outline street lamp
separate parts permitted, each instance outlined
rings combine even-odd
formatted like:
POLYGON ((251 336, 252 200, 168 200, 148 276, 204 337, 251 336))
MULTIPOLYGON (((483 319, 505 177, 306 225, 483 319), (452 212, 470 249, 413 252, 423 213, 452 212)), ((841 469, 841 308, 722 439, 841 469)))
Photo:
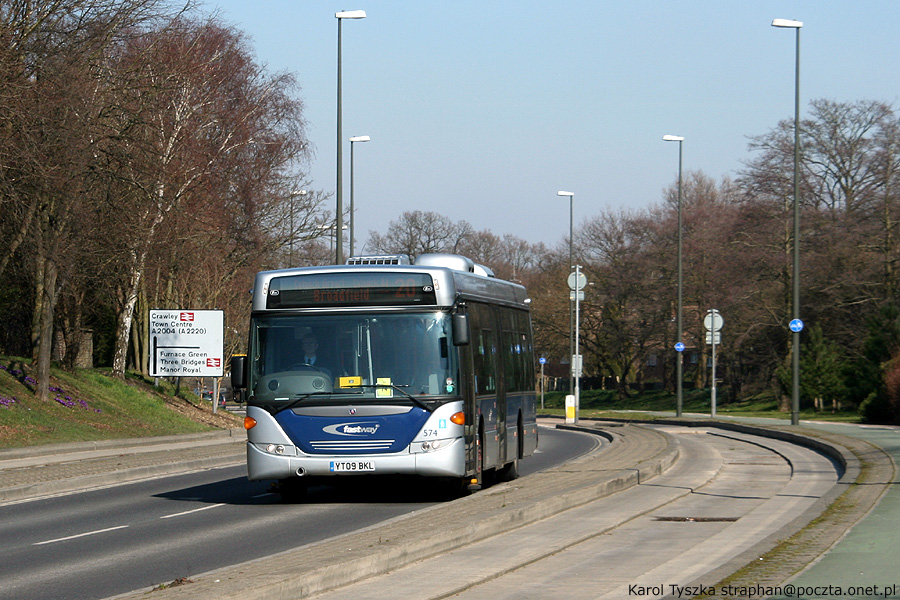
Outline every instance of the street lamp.
MULTIPOLYGON (((336 173, 336 228, 338 232, 343 230, 342 173, 342 92, 341 85, 342 81, 341 74, 341 24, 343 19, 362 19, 367 17, 364 10, 354 10, 334 13, 338 23, 337 50, 337 140, 336 173)), ((336 244, 336 264, 343 264, 343 241, 342 234, 336 244)))
POLYGON ((683 305, 683 278, 682 259, 683 237, 682 214, 682 149, 684 137, 673 135, 664 135, 662 139, 666 141, 678 142, 679 152, 678 176, 677 225, 677 290, 676 327, 676 416, 681 418, 683 405, 683 383, 682 379, 683 359, 683 323, 682 319, 683 305))
POLYGON ((792 393, 791 422, 794 426, 799 424, 799 402, 800 388, 799 384, 800 364, 800 332, 803 326, 800 316, 800 302, 799 229, 799 136, 800 122, 799 118, 800 60, 800 32, 803 22, 784 19, 774 19, 771 24, 773 27, 794 29, 796 33, 795 41, 795 86, 794 119, 794 153, 793 176, 793 284, 793 316, 790 327, 792 331, 792 393))
POLYGON ((349 233, 350 237, 349 256, 354 257, 354 225, 355 219, 354 196, 354 163, 353 144, 359 142, 366 142, 370 141, 370 137, 366 135, 362 136, 349 137, 351 151, 350 164, 350 222, 349 233))
MULTIPOLYGON (((569 314, 570 318, 569 329, 570 353, 570 391, 574 390, 574 376, 575 360, 574 356, 575 352, 574 339, 574 318, 573 303, 574 299, 570 296, 569 314)), ((567 191, 558 191, 557 195, 563 197, 568 197, 570 201, 569 246, 569 261, 570 269, 574 268, 573 247, 573 203, 574 193, 567 191)))

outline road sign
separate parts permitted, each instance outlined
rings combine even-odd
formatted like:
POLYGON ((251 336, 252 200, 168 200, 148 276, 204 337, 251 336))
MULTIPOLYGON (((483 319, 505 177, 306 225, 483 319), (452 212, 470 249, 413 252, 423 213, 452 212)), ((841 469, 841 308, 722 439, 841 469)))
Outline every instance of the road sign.
POLYGON ((583 273, 579 272, 572 272, 568 278, 568 284, 571 290, 576 291, 583 290, 587 283, 587 278, 583 273))
POLYGON ((150 310, 150 377, 165 377, 172 376, 221 377, 224 373, 224 313, 220 310, 150 310))
POLYGON ((679 342, 675 344, 674 349, 678 352, 682 352, 685 350, 685 346, 683 343, 679 342))
POLYGON ((543 365, 547 363, 547 359, 544 357, 540 357, 539 361, 541 365, 543 365))
POLYGON ((722 328, 724 321, 721 315, 717 310, 713 309, 708 312, 704 319, 704 326, 707 330, 718 331, 722 328))
POLYGON ((583 372, 582 365, 582 355, 577 354, 572 356, 573 360, 572 359, 571 372, 574 377, 581 377, 583 372))
POLYGON ((573 301, 577 299, 579 301, 583 301, 585 297, 584 295, 584 291, 570 291, 570 300, 573 301))
POLYGON ((798 319, 794 319, 790 322, 789 326, 792 332, 800 332, 804 329, 804 324, 802 320, 798 319))
POLYGON ((710 345, 714 344, 718 345, 721 344, 721 333, 718 331, 712 332, 714 331, 706 331, 706 344, 710 345))

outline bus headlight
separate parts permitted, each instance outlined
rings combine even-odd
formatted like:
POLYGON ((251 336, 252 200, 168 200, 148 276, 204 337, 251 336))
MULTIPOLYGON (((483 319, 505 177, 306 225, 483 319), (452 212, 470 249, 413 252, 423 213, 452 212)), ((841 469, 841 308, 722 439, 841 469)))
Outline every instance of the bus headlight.
POLYGON ((423 452, 428 452, 435 451, 448 445, 453 440, 443 439, 441 440, 434 440, 423 442, 422 441, 421 448, 423 452))
POLYGON ((280 444, 268 444, 266 447, 266 452, 274 454, 284 454, 285 450, 285 446, 280 444))

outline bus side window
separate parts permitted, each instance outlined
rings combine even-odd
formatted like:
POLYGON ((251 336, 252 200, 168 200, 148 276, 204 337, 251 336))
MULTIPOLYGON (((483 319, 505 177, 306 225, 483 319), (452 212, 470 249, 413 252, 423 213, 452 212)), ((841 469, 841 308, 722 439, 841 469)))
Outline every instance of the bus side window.
POLYGON ((476 359, 475 370, 478 383, 478 388, 475 392, 481 394, 495 392, 495 344, 493 331, 489 329, 483 329, 478 332, 478 346, 475 358, 476 359))

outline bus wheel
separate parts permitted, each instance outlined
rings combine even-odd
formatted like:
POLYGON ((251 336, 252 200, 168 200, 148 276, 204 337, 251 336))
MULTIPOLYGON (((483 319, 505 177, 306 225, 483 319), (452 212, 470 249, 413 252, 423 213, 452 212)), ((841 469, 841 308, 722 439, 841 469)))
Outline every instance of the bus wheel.
POLYGON ((508 463, 498 470, 497 475, 498 481, 506 482, 516 480, 519 476, 518 459, 516 459, 509 463, 508 463))

